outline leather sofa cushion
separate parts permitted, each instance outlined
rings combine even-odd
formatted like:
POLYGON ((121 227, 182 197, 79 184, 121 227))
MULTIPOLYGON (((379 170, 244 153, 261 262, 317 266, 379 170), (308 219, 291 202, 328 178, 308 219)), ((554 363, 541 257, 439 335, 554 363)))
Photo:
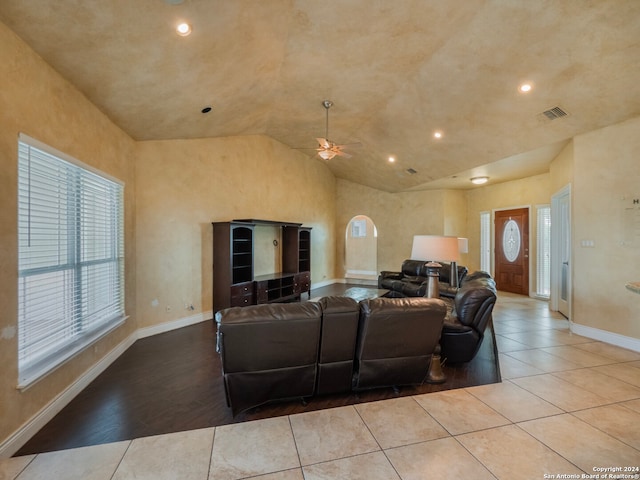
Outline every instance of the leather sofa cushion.
POLYGON ((446 316, 443 326, 443 332, 459 333, 463 333, 468 332, 473 330, 473 328, 469 326, 461 324, 455 315, 446 316))
POLYGON ((360 326, 362 330, 359 339, 357 358, 362 359, 418 356, 433 353, 425 350, 425 346, 435 346, 439 338, 446 310, 444 302, 438 299, 414 298, 379 298, 360 302, 360 326))
POLYGON ((402 262, 401 271, 404 277, 426 277, 427 273, 425 267, 425 261, 419 260, 415 260, 407 259, 402 262))
POLYGON ((320 335, 322 310, 317 302, 305 302, 298 304, 268 304, 245 307, 233 307, 216 313, 216 321, 218 325, 219 344, 226 350, 222 352, 223 368, 224 373, 259 371, 316 364, 317 359, 320 335))
POLYGON ((347 360, 352 361, 355 348, 359 317, 359 305, 354 299, 347 297, 330 296, 320 299, 319 303, 322 309, 323 315, 319 363, 323 363, 343 361, 347 360))
POLYGON ((399 291, 407 296, 414 297, 423 297, 426 292, 428 283, 426 281, 421 283, 404 283, 401 287, 399 291))
POLYGON ((414 276, 406 275, 403 277, 403 281, 406 282, 416 284, 420 284, 428 280, 428 277, 418 276, 414 276))

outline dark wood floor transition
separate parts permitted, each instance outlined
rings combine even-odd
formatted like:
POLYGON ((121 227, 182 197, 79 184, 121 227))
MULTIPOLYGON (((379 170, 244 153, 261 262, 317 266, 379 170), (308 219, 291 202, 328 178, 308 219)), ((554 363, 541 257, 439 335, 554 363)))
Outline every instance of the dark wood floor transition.
MULTIPOLYGON (((448 380, 444 384, 403 387, 396 391, 390 388, 364 392, 314 397, 305 405, 298 401, 270 404, 255 408, 233 417, 226 404, 219 357, 215 351, 215 326, 213 320, 201 323, 137 341, 16 453, 20 455, 52 451, 227 424, 410 395, 499 382, 500 378, 493 331, 490 324, 478 355, 468 364, 443 367, 448 380)), ((312 297, 338 294, 351 286, 342 284, 312 290, 312 297)))

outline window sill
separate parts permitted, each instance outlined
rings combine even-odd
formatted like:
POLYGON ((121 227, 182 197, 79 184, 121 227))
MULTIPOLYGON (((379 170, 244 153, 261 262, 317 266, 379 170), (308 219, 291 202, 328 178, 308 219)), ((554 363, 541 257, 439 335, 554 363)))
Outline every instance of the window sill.
POLYGON ((41 360, 32 366, 19 373, 18 385, 15 387, 20 391, 25 391, 45 377, 70 361, 108 335, 125 323, 129 316, 125 315, 98 329, 80 338, 60 351, 41 360))

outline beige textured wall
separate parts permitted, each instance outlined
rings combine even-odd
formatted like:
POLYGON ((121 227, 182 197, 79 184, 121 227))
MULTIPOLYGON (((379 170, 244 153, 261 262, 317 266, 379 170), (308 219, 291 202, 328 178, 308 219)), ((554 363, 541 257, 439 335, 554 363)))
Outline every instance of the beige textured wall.
MULTIPOLYGON (((335 178, 326 166, 265 136, 246 136, 209 139, 141 142, 137 144, 137 206, 136 215, 138 268, 137 277, 138 317, 141 328, 212 310, 212 222, 248 218, 295 222, 312 227, 312 284, 334 278, 335 224, 335 178), (195 311, 184 311, 184 303, 194 304, 195 311)), ((267 248, 271 239, 266 229, 259 245, 267 248)), ((263 263, 259 263, 259 270, 269 269, 263 263)))
POLYGON ((623 196, 640 198, 640 176, 638 152, 640 152, 640 117, 632 120, 578 136, 574 138, 574 168, 572 193, 573 229, 573 300, 572 311, 573 321, 580 324, 640 339, 640 296, 625 289, 625 282, 640 281, 640 247, 621 246, 624 236, 623 196), (595 248, 581 248, 581 240, 594 240, 595 248))
MULTIPOLYGON (((459 190, 443 190, 444 200, 444 235, 467 238, 467 200, 465 191, 459 190)), ((457 264, 467 266, 469 259, 469 253, 461 254, 459 263, 457 264)), ((469 245, 469 251, 471 251, 471 245, 469 245)), ((476 248, 480 248, 478 244, 476 248)))
POLYGON ((568 143, 568 144, 550 164, 549 172, 550 192, 553 195, 566 186, 573 182, 574 152, 573 141, 568 143))
MULTIPOLYGON (((381 191, 344 180, 337 179, 337 197, 336 232, 344 232, 351 218, 357 215, 366 215, 373 221, 378 230, 378 271, 387 270, 398 271, 402 261, 410 257, 413 236, 420 234, 441 235, 445 234, 461 236, 466 236, 466 206, 463 193, 443 190, 391 193, 381 191)), ((338 277, 343 277, 345 272, 345 235, 338 235, 336 239, 336 272, 338 277)))
POLYGON ((281 228, 275 226, 259 225, 254 228, 254 275, 257 276, 282 271, 282 241, 281 228), (274 246, 274 240, 278 242, 274 246))
POLYGON ((467 265, 470 271, 478 270, 480 266, 480 213, 484 211, 502 210, 511 208, 530 207, 529 213, 530 225, 529 233, 530 247, 530 279, 529 286, 531 291, 535 291, 536 268, 535 261, 537 252, 536 243, 536 205, 550 204, 551 196, 549 174, 542 174, 533 177, 467 190, 467 227, 469 242, 469 253, 467 257, 467 265))
POLYGON ((2 23, 0 23, 0 278, 0 304, 2 308, 0 321, 0 443, 8 437, 136 329, 135 316, 135 260, 134 207, 135 190, 133 152, 135 143, 73 87, 64 80, 2 23), (17 225, 17 142, 20 131, 109 174, 125 182, 126 313, 131 316, 125 324, 23 392, 17 390, 17 225))

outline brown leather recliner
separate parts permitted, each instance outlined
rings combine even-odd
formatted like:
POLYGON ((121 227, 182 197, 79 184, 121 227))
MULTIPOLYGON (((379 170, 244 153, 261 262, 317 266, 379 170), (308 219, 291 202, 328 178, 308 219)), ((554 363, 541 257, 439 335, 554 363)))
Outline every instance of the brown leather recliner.
POLYGON ((468 362, 474 358, 482 343, 486 327, 492 319, 492 311, 497 299, 495 282, 488 273, 479 271, 468 275, 461 287, 456 294, 444 323, 441 336, 442 357, 445 362, 454 364, 468 362))
POLYGON ((311 396, 315 391, 318 354, 320 340, 322 309, 315 301, 295 304, 267 304, 248 307, 233 307, 216 313, 216 321, 218 326, 217 349, 220 354, 227 401, 233 414, 275 399, 297 398, 311 396))
POLYGON ((360 302, 360 322, 355 361, 354 390, 359 390, 379 387, 421 384, 427 379, 432 356, 438 344, 446 311, 446 305, 441 299, 415 298, 380 298, 360 302))

